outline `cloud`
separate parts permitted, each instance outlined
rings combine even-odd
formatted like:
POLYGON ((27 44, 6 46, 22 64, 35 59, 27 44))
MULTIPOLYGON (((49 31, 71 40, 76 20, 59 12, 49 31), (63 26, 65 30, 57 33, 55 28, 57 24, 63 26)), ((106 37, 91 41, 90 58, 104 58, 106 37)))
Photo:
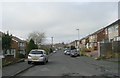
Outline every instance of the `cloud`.
POLYGON ((55 40, 55 42, 64 42, 71 41, 77 39, 77 33, 76 29, 79 28, 80 30, 80 36, 81 38, 103 27, 117 20, 117 12, 118 14, 117 8, 118 10, 117 2, 99 2, 69 2, 44 2, 6 2, 2 4, 3 14, 2 22, 3 24, 3 31, 9 30, 11 33, 26 39, 28 34, 33 31, 36 31, 45 32, 48 38, 54 36, 55 40))

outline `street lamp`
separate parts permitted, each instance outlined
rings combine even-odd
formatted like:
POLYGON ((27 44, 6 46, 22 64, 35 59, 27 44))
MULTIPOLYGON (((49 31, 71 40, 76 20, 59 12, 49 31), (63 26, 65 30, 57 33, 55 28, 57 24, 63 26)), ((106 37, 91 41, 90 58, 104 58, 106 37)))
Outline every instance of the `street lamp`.
POLYGON ((75 29, 78 31, 78 37, 77 44, 77 48, 79 48, 79 29, 75 29))
POLYGON ((78 31, 78 41, 79 39, 79 29, 75 29, 78 31))

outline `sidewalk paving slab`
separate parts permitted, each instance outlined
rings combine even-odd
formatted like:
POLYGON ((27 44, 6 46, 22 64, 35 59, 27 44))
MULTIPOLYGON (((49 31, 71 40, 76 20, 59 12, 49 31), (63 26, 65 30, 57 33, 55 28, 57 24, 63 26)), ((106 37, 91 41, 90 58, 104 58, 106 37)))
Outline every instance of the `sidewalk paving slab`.
POLYGON ((2 76, 14 76, 23 71, 29 68, 33 67, 33 65, 26 64, 28 63, 26 62, 21 62, 19 63, 18 63, 4 67, 2 69, 2 76))

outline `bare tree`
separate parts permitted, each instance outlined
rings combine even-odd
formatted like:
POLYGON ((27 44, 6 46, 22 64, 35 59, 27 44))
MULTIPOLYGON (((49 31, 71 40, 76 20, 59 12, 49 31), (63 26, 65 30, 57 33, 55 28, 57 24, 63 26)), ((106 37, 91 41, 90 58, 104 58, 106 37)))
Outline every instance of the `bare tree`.
POLYGON ((28 37, 28 40, 33 39, 36 45, 37 44, 39 46, 44 43, 46 36, 45 38, 45 33, 36 31, 35 31, 31 33, 30 33, 28 37))

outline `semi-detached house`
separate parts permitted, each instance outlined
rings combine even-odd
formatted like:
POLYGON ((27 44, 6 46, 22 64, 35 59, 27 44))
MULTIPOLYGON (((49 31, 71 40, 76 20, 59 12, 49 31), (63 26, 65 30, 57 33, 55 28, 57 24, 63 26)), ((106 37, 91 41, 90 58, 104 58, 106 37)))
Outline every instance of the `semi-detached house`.
POLYGON ((19 38, 15 36, 12 37, 11 50, 11 54, 14 55, 12 54, 17 53, 26 54, 26 48, 27 42, 23 40, 22 40, 19 38))
MULTIPOLYGON (((116 45, 118 47, 120 43, 119 44, 120 40, 120 19, 107 26, 103 28, 102 28, 95 32, 79 40, 80 42, 79 47, 80 45, 81 50, 83 48, 91 49, 91 51, 96 50, 98 50, 100 46, 99 44, 102 43, 112 43, 116 41, 118 41, 116 45)), ((76 43, 71 43, 74 44, 76 43)), ((118 49, 117 51, 119 51, 118 49)))

